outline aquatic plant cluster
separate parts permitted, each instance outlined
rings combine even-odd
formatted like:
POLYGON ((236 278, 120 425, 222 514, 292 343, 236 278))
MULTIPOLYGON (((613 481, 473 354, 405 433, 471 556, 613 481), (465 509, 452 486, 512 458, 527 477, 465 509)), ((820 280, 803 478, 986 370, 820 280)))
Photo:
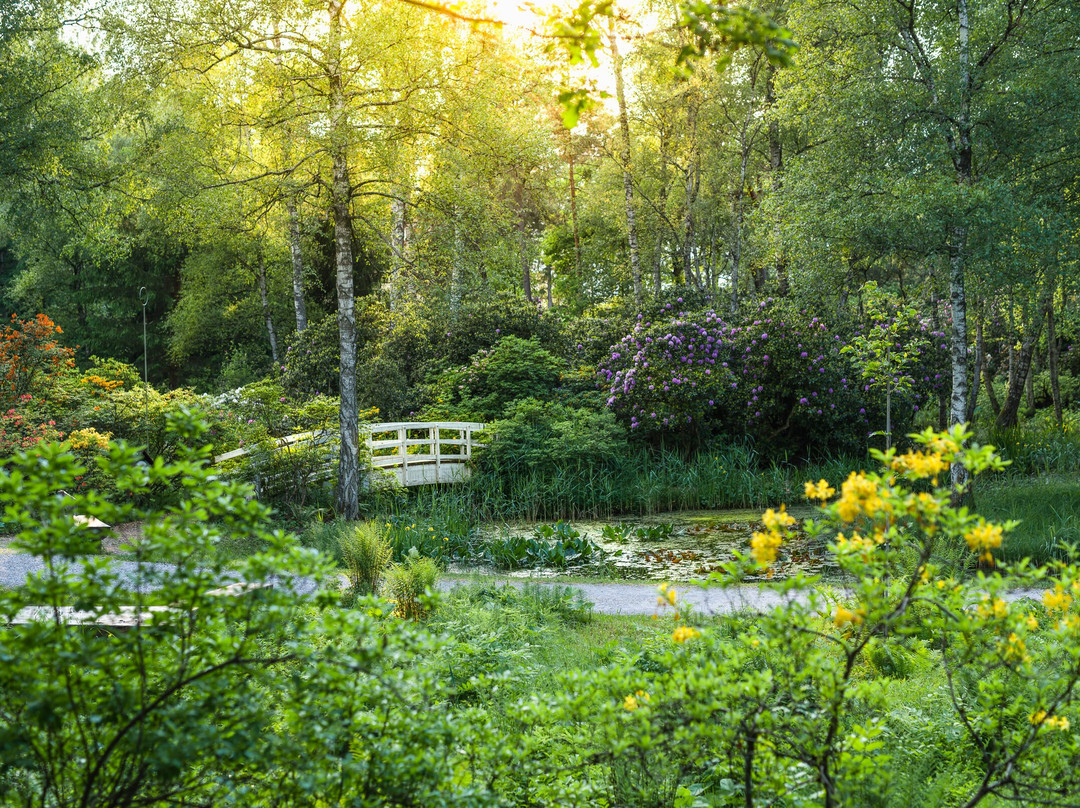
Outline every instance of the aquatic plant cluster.
MULTIPOLYGON (((840 332, 824 321, 786 303, 769 299, 732 324, 711 309, 642 321, 614 347, 598 368, 599 380, 607 395, 607 406, 638 433, 747 436, 764 446, 779 445, 800 449, 830 447, 838 451, 864 449, 866 435, 883 424, 884 400, 870 380, 863 380, 850 355, 841 351, 854 335, 840 332)), ((933 369, 944 362, 943 343, 934 341, 920 353, 911 392, 897 409, 902 425, 908 424, 921 403, 938 394, 942 376, 933 369)))

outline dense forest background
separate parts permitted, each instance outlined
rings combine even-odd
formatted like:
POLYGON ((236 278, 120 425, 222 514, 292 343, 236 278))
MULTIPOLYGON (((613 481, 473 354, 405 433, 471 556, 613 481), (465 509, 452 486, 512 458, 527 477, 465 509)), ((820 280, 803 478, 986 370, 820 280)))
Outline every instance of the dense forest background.
POLYGON ((801 344, 820 327, 838 346, 913 305, 912 333, 889 337, 919 363, 897 372, 900 420, 971 421, 976 413, 1009 427, 1022 407, 1054 404, 1059 423, 1073 396, 1078 194, 1078 39, 1071 2, 786 2, 760 9, 774 22, 769 36, 711 35, 687 4, 605 9, 580 42, 565 34, 566 19, 502 8, 505 25, 468 21, 500 16, 500 9, 461 7, 441 14, 405 3, 194 2, 179 10, 156 0, 130 0, 89 7, 30 0, 5 4, 0 21, 0 314, 23 318, 43 313, 60 327, 80 369, 114 359, 142 370, 145 312, 149 378, 157 387, 220 394, 273 375, 291 396, 340 395, 343 415, 379 409, 379 417, 527 417, 506 406, 560 388, 564 405, 614 413, 627 432, 692 447, 713 435, 746 431, 766 444, 827 445, 856 415, 863 445, 881 383, 834 362, 826 348, 801 344), (725 341, 759 361, 736 370, 713 350, 717 374, 707 380, 666 372, 664 387, 690 384, 701 402, 631 389, 657 337, 693 352, 693 334, 671 334, 691 322, 703 346, 725 341), (798 426, 798 415, 829 415, 810 400, 842 387, 850 400, 829 420, 798 426), (774 320, 772 357, 750 331, 774 320), (739 401, 720 400, 717 378, 727 372, 739 401), (801 388, 826 363, 836 383, 801 388))

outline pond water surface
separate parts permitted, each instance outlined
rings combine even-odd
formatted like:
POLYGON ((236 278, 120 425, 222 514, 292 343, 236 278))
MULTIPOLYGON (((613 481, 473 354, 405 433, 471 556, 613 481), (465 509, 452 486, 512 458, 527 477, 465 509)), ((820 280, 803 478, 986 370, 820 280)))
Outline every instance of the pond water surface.
MULTIPOLYGON (((501 573, 517 577, 552 577, 560 575, 611 577, 630 580, 661 580, 684 581, 703 578, 734 559, 734 551, 749 552, 752 531, 764 529, 760 510, 713 510, 709 511, 684 511, 600 521, 571 521, 572 528, 604 550, 604 559, 565 568, 530 568, 507 572, 494 569, 489 565, 451 564, 450 572, 501 573), (611 530, 605 533, 606 526, 617 526, 626 540, 613 539, 611 530)), ((828 565, 823 541, 813 542, 800 532, 794 541, 786 543, 772 572, 774 577, 784 577, 798 572, 819 573, 828 565)), ((487 541, 509 536, 532 537, 540 522, 505 525, 486 524, 480 528, 480 536, 487 541)), ((795 509, 791 513, 797 518, 813 515, 812 508, 795 509)))

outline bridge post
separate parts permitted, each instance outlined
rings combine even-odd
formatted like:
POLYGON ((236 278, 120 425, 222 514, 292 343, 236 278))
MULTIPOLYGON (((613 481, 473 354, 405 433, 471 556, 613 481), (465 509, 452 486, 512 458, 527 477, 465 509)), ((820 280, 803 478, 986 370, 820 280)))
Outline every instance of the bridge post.
POLYGON ((436 484, 440 484, 441 456, 441 436, 440 427, 436 425, 429 429, 429 436, 433 441, 433 446, 435 457, 435 480, 436 484))
POLYGON ((402 485, 408 487, 408 465, 407 428, 403 426, 398 428, 399 450, 401 457, 401 465, 402 473, 401 475, 402 485))

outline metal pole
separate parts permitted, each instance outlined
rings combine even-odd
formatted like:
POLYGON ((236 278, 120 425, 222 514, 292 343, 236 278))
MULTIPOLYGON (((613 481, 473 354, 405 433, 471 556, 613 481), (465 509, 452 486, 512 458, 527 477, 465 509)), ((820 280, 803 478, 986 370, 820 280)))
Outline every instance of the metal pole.
POLYGON ((142 307, 143 331, 144 363, 144 427, 145 439, 147 451, 149 451, 149 427, 148 404, 148 361, 147 338, 147 317, 146 310, 149 299, 149 293, 145 286, 140 288, 138 294, 142 307))

